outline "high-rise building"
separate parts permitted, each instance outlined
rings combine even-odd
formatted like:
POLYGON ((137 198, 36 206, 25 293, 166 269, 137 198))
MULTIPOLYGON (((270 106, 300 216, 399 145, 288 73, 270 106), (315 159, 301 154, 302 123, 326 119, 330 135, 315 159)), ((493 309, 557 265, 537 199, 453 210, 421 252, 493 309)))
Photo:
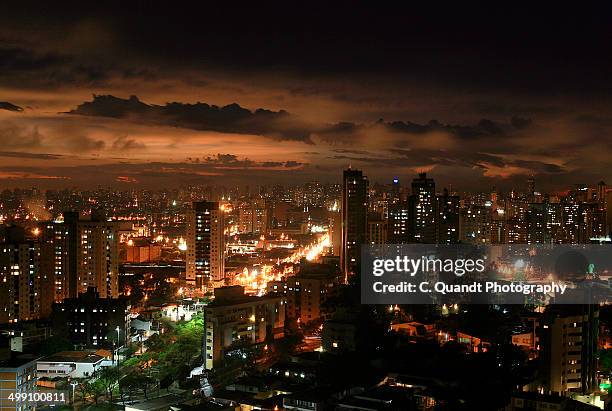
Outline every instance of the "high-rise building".
POLYGON ((368 244, 388 244, 388 220, 384 219, 379 213, 371 213, 368 215, 367 226, 368 227, 367 234, 367 240, 368 244))
POLYGON ((284 336, 285 311, 284 295, 268 295, 261 297, 257 297, 245 295, 243 286, 215 287, 215 300, 206 307, 204 316, 205 330, 203 345, 204 368, 208 370, 222 364, 226 355, 230 353, 232 345, 238 342, 250 345, 271 341, 284 336))
POLYGON ((80 291, 77 270, 78 270, 79 250, 80 241, 78 232, 79 212, 75 211, 65 211, 63 214, 63 223, 66 229, 68 240, 68 263, 66 275, 68 282, 68 294, 70 298, 77 298, 80 291))
POLYGON ((76 346, 87 347, 116 347, 118 341, 120 346, 126 344, 130 323, 130 306, 127 298, 118 298, 102 297, 95 288, 91 287, 84 293, 80 294, 78 298, 68 298, 59 303, 54 304, 52 317, 54 328, 54 334, 63 336, 76 346))
POLYGON ((533 203, 529 205, 526 217, 527 221, 527 244, 550 244, 552 241, 552 234, 549 228, 548 220, 549 216, 547 207, 548 203, 533 203))
POLYGON ((436 197, 436 242, 439 244, 455 244, 459 242, 459 209, 460 211, 459 196, 449 194, 448 190, 444 189, 442 194, 436 197))
POLYGON ((0 360, 0 411, 25 411, 36 410, 36 403, 31 396, 37 392, 37 363, 35 358, 21 358, 17 357, 0 360), (12 393, 14 398, 10 399, 12 393))
POLYGON ((409 198, 410 211, 411 233, 412 241, 419 243, 433 244, 436 243, 436 214, 435 212, 436 202, 435 181, 431 178, 427 178, 426 173, 420 173, 418 178, 413 179, 411 187, 413 192, 409 198))
POLYGON ((224 279, 225 275, 224 248, 224 215, 219 206, 218 202, 203 202, 193 202, 192 208, 187 214, 187 252, 186 275, 187 281, 202 289, 212 281, 220 281, 224 279))
POLYGON ((492 228, 491 207, 480 205, 471 205, 460 210, 460 236, 461 242, 471 244, 486 244, 491 243, 491 232, 492 228))
POLYGON ((410 216, 409 203, 406 201, 399 201, 389 205, 388 212, 388 242, 391 244, 402 244, 410 242, 410 227, 409 214, 410 216))
POLYGON ((76 271, 70 271, 77 266, 71 263, 77 261, 76 254, 70 254, 72 242, 76 243, 70 233, 70 229, 69 224, 62 222, 49 221, 40 224, 40 240, 45 246, 50 248, 50 259, 51 269, 54 275, 53 294, 53 300, 60 303, 63 299, 77 296, 70 293, 71 288, 76 292, 76 287, 70 287, 72 282, 77 282, 76 275, 76 271))
POLYGON ((606 214, 606 228, 609 233, 612 232, 612 190, 608 190, 605 194, 605 207, 604 207, 606 214))
POLYGON ((20 227, 12 226, 5 229, 4 241, 0 245, 0 324, 38 319, 49 314, 52 301, 49 294, 47 299, 41 294, 52 287, 53 277, 51 272, 44 272, 41 255, 41 244, 35 240, 26 239, 24 229, 20 227))
POLYGON ((299 319, 303 323, 307 323, 325 318, 332 311, 325 304, 334 287, 338 284, 339 278, 337 267, 330 264, 313 264, 305 262, 301 265, 300 271, 294 276, 287 277, 286 288, 286 316, 295 319, 299 319))
POLYGON ((101 214, 92 213, 91 220, 79 220, 77 226, 78 249, 77 254, 77 277, 78 285, 77 289, 79 294, 84 293, 91 287, 96 288, 101 298, 115 298, 119 297, 118 282, 118 267, 119 241, 118 226, 116 222, 109 221, 101 214))
POLYGON ((535 202, 536 195, 536 191, 535 178, 533 175, 528 178, 527 183, 527 200, 530 204, 531 203, 535 202))
POLYGON ((605 209, 606 207, 606 197, 607 187, 605 182, 604 181, 600 181, 597 186, 597 197, 596 199, 600 206, 605 209))
POLYGON ((544 392, 567 396, 573 393, 580 394, 590 394, 598 390, 596 375, 596 359, 598 343, 599 315, 598 307, 594 305, 577 305, 573 306, 548 306, 546 316, 541 333, 541 342, 542 388, 544 392))
POLYGON ((367 239, 367 226, 368 182, 367 177, 363 175, 361 170, 348 169, 344 170, 343 177, 342 216, 342 238, 341 265, 345 276, 360 273, 360 265, 361 245, 366 243, 367 239))
POLYGON ((255 199, 257 200, 243 202, 239 204, 238 210, 239 230, 242 233, 265 233, 269 228, 268 219, 271 215, 265 201, 262 199, 255 199))
POLYGON ((395 177, 392 182, 391 187, 391 189, 389 195, 389 203, 392 204, 396 204, 402 201, 401 185, 400 184, 399 178, 395 177))
POLYGON ((336 256, 340 256, 342 252, 342 216, 340 212, 331 210, 329 213, 329 219, 330 235, 332 246, 332 254, 336 256))
POLYGON ((88 287, 96 287, 103 296, 116 297, 118 293, 118 253, 119 239, 117 223, 107 221, 103 214, 99 212, 94 212, 89 220, 81 219, 77 211, 64 211, 61 220, 43 222, 39 224, 40 234, 40 241, 43 245, 43 252, 48 246, 50 257, 48 263, 54 276, 53 293, 53 301, 60 302, 66 298, 77 298, 79 294, 87 291, 88 287))

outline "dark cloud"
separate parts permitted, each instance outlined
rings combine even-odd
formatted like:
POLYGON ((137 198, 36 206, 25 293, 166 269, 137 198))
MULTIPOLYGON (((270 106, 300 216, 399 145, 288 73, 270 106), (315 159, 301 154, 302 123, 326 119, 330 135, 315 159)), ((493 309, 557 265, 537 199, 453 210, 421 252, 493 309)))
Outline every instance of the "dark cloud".
POLYGON ((192 129, 230 133, 262 135, 280 140, 296 140, 309 142, 309 128, 285 111, 275 111, 259 108, 253 111, 244 108, 237 104, 232 104, 221 107, 204 103, 191 104, 174 102, 161 106, 147 104, 139 100, 136 96, 131 96, 128 100, 109 95, 94 95, 93 101, 84 103, 69 112, 70 114, 107 117, 130 120, 144 123, 179 127, 192 129))
POLYGON ((0 110, 4 110, 16 112, 22 112, 23 110, 23 108, 19 106, 13 104, 9 102, 4 101, 0 101, 0 110))
POLYGON ((517 168, 539 175, 549 175, 565 173, 569 170, 559 165, 541 161, 517 160, 496 155, 474 151, 460 150, 437 150, 417 149, 413 150, 397 149, 392 149, 389 156, 370 156, 346 155, 340 154, 332 157, 337 160, 346 160, 354 163, 378 167, 395 167, 415 169, 424 168, 435 166, 439 167, 443 166, 447 167, 479 169, 485 172, 494 169, 499 170, 517 168))
POLYGON ((247 158, 241 158, 233 154, 218 154, 200 159, 193 158, 183 162, 143 162, 125 161, 117 163, 106 164, 102 167, 90 163, 77 165, 51 165, 45 168, 45 173, 41 172, 39 167, 28 165, 0 165, 0 179, 5 181, 34 180, 44 181, 47 186, 63 186, 67 184, 85 187, 94 187, 101 184, 136 183, 143 187, 157 188, 170 185, 211 183, 212 184, 237 184, 249 179, 270 183, 285 178, 290 179, 299 178, 303 175, 313 177, 308 165, 302 162, 293 160, 281 161, 254 161, 247 158))
POLYGON ((123 119, 143 123, 179 127, 197 130, 260 135, 280 140, 296 140, 311 143, 311 137, 315 134, 327 141, 351 139, 358 133, 366 133, 375 128, 382 128, 389 132, 410 135, 421 135, 438 132, 445 133, 463 139, 475 140, 492 137, 504 137, 519 130, 524 130, 532 126, 531 120, 514 116, 508 125, 484 118, 474 125, 463 125, 443 124, 436 120, 432 120, 426 124, 420 124, 408 121, 396 121, 386 122, 382 119, 370 124, 361 124, 350 122, 340 122, 333 124, 307 124, 284 110, 275 111, 259 108, 253 111, 244 108, 237 104, 233 104, 221 107, 200 102, 193 104, 174 102, 162 106, 148 104, 132 95, 128 100, 109 95, 94 95, 92 101, 82 103, 68 114, 123 119))
MULTIPOLYGON (((4 90, 0 110, 9 119, 0 121, 0 142, 7 153, 63 153, 67 167, 88 158, 109 162, 123 156, 123 164, 113 164, 100 180, 129 182, 180 177, 190 181, 221 173, 224 177, 267 178, 317 174, 338 179, 338 169, 346 160, 362 164, 370 176, 384 178, 388 173, 424 167, 473 185, 497 174, 509 181, 530 171, 549 178, 550 184, 590 178, 610 178, 608 153, 612 147, 611 99, 612 35, 608 6, 595 10, 574 6, 542 7, 471 6, 463 3, 443 7, 399 2, 381 8, 362 3, 280 5, 255 3, 237 9, 232 5, 213 8, 201 2, 191 8, 161 6, 138 2, 111 7, 94 4, 35 4, 38 14, 14 1, 0 12, 0 86, 4 90), (91 93, 138 95, 144 99, 97 96, 73 109, 70 115, 50 115, 74 107, 91 93), (200 157, 184 163, 146 163, 155 159, 183 158, 188 155, 200 157), (241 155, 210 153, 225 152, 225 146, 241 155), (208 103, 184 104, 202 98, 208 103), (212 136, 191 130, 219 132, 212 136), (22 107, 29 108, 19 115, 12 114, 22 107)), ((95 168, 71 168, 71 183, 107 171, 95 168)))
MULTIPOLYGON (((385 143, 393 148, 404 148, 425 143, 433 136, 447 136, 459 144, 470 144, 481 151, 501 153, 515 152, 519 149, 516 143, 516 138, 525 135, 530 132, 538 133, 538 127, 531 120, 518 117, 513 117, 510 123, 504 123, 482 118, 477 124, 471 125, 444 124, 435 119, 423 124, 407 121, 396 121, 386 122, 381 119, 371 124, 360 124, 344 122, 327 127, 323 127, 315 133, 321 140, 331 144, 358 145, 364 143, 364 139, 377 139, 383 134, 389 137, 385 143)), ((343 148, 334 150, 338 153, 345 153, 364 154, 364 150, 343 148)), ((446 148, 443 143, 438 143, 441 149, 446 148)))
POLYGON ((187 159, 188 163, 202 165, 213 166, 214 168, 221 169, 241 168, 246 169, 250 168, 257 169, 299 168, 308 165, 305 163, 293 160, 285 161, 267 161, 259 162, 251 160, 247 158, 240 158, 236 155, 232 154, 227 154, 219 153, 213 156, 207 156, 201 159, 197 157, 187 159))
POLYGON ((10 152, 4 151, 0 153, 0 157, 17 158, 33 159, 54 160, 60 159, 65 156, 57 154, 41 153, 15 152, 10 152))

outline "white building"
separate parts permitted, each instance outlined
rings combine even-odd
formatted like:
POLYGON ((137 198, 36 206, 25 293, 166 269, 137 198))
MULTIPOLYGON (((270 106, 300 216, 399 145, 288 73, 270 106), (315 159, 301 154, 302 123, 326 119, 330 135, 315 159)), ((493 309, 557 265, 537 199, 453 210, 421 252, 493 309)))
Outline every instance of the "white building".
POLYGON ((41 359, 37 361, 37 374, 38 378, 53 378, 57 377, 66 378, 82 378, 91 376, 102 367, 104 361, 104 357, 98 355, 90 352, 82 351, 65 351, 41 359))

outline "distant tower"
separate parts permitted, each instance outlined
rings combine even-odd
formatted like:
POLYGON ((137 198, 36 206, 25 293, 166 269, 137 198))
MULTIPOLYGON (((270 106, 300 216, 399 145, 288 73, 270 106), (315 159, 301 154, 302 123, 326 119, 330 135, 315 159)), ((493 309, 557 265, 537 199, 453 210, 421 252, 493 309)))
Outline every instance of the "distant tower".
POLYGON ((366 243, 367 239, 366 237, 367 229, 368 179, 361 173, 363 171, 350 169, 344 170, 343 177, 342 214, 342 237, 341 264, 345 276, 360 273, 360 263, 361 245, 366 243))
POLYGON ((392 182, 391 195, 390 203, 393 204, 399 203, 401 200, 401 190, 399 178, 395 177, 392 182))
POLYGON ((459 200, 460 202, 459 196, 449 194, 449 190, 444 188, 442 195, 436 196, 436 209, 437 215, 436 215, 437 243, 442 244, 454 244, 459 242, 459 215, 460 209, 459 200))
POLYGON ((606 207, 606 193, 607 189, 606 184, 604 181, 600 181, 597 186, 597 201, 600 206, 601 207, 605 209, 606 207))
POLYGON ((218 202, 207 202, 194 202, 192 209, 187 214, 187 254, 186 279, 197 287, 202 289, 212 281, 221 281, 225 278, 224 257, 224 217, 218 202))
POLYGON ((528 178, 527 183, 527 196, 528 202, 532 203, 533 202, 535 201, 535 189, 536 191, 535 184, 535 179, 533 175, 532 175, 528 178))
POLYGON ((432 178, 427 178, 426 173, 420 173, 418 178, 413 179, 412 184, 412 193, 410 197, 410 219, 412 228, 411 235, 414 242, 432 244, 436 244, 436 217, 435 212, 436 200, 435 183, 432 178))
POLYGON ((498 195, 497 188, 494 186, 491 193, 490 199, 493 205, 496 205, 498 200, 498 195))

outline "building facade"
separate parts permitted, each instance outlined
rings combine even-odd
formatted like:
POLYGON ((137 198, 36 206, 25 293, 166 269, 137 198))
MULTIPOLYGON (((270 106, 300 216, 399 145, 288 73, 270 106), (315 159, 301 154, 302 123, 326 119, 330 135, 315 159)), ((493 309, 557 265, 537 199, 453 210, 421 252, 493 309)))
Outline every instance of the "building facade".
POLYGON ((360 273, 360 265, 361 245, 367 243, 367 220, 368 194, 368 181, 366 176, 364 176, 360 170, 349 169, 344 171, 343 176, 342 215, 342 236, 341 265, 345 276, 356 274, 360 273))
POLYGON ((283 337, 284 333, 285 311, 285 296, 273 295, 258 297, 244 295, 244 287, 238 286, 215 288, 215 300, 206 307, 204 316, 205 326, 205 335, 203 345, 204 369, 211 369, 223 363, 226 354, 237 347, 246 347, 283 337))
POLYGON ((218 202, 194 202, 187 214, 187 247, 186 278, 187 282, 193 284, 199 288, 203 288, 213 281, 221 281, 225 278, 224 241, 224 215, 218 202))

